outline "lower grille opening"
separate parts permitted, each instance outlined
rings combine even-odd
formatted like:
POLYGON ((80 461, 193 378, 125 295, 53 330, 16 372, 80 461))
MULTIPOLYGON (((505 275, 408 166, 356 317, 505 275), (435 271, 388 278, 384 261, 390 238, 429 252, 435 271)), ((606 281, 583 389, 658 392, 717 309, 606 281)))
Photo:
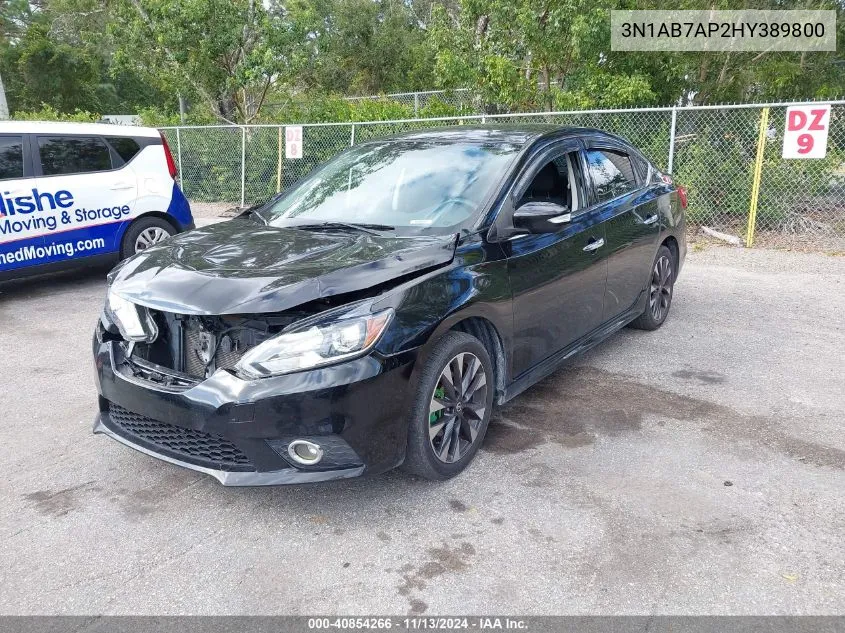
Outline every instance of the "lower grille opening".
POLYGON ((209 468, 228 471, 254 471, 255 469, 248 457, 234 444, 222 436, 206 433, 169 424, 132 412, 114 403, 109 403, 109 416, 116 432, 137 444, 163 455, 209 468))

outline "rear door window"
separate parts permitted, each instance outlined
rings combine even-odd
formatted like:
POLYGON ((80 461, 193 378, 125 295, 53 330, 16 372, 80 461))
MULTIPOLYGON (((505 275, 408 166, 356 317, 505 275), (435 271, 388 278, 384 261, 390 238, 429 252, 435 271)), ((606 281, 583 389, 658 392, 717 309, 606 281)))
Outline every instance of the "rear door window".
POLYGON ((23 147, 23 141, 22 137, 7 136, 5 137, 0 137, 0 180, 5 180, 22 178, 24 174, 23 147))
POLYGON ((38 143, 42 172, 44 176, 87 173, 111 170, 113 166, 109 149, 105 142, 100 137, 80 137, 38 136, 38 143))
POLYGON ((586 152, 588 167, 598 202, 601 202, 615 198, 637 188, 637 177, 630 158, 625 152, 603 149, 591 149, 586 152))

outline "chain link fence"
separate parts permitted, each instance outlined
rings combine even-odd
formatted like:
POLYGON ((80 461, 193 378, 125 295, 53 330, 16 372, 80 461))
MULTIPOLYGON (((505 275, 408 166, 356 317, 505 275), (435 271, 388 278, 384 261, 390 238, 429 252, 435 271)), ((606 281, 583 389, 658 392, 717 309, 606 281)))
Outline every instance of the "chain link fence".
POLYGON ((759 245, 845 252, 845 101, 835 101, 832 106, 826 159, 786 160, 781 158, 786 109, 789 104, 681 107, 493 115, 475 115, 452 118, 303 125, 303 159, 285 159, 284 125, 184 127, 163 129, 179 165, 183 190, 193 202, 225 203, 231 206, 245 206, 260 202, 287 187, 321 163, 347 147, 379 137, 430 127, 519 123, 544 123, 565 126, 594 127, 621 135, 639 148, 662 170, 672 173, 677 182, 687 186, 689 205, 690 236, 696 235, 699 227, 708 227, 759 245), (756 221, 749 222, 757 154, 762 158, 757 200, 756 221), (768 122, 761 146, 760 127, 765 109, 768 122))
POLYGON ((380 95, 345 97, 349 101, 377 100, 387 99, 412 108, 415 117, 435 101, 458 109, 463 113, 470 114, 479 113, 474 97, 473 92, 465 88, 460 89, 441 90, 395 93, 380 95))

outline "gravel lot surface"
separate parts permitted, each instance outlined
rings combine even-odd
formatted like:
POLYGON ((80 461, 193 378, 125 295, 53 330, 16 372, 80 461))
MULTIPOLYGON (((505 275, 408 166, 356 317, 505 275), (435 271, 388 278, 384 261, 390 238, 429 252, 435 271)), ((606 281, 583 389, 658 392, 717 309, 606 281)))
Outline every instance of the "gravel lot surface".
POLYGON ((96 397, 92 379, 90 335, 104 298, 103 271, 0 288, 0 373, 3 377, 0 455, 5 472, 0 483, 0 612, 10 614, 448 613, 571 614, 845 614, 845 379, 845 257, 715 247, 689 254, 667 324, 655 334, 626 330, 498 410, 484 449, 467 473, 443 484, 416 480, 400 472, 329 484, 271 489, 226 489, 210 478, 154 460, 91 432, 96 397))

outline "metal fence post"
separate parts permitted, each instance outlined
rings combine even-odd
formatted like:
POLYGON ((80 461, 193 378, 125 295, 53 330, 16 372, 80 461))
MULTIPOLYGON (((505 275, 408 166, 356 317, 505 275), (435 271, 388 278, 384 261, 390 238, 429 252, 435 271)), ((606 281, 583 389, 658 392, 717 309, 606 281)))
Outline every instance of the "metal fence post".
POLYGON ((351 125, 350 146, 354 146, 355 142, 355 125, 353 122, 351 125))
POLYGON ((185 184, 185 180, 183 175, 182 164, 181 139, 180 134, 180 130, 177 126, 176 130, 177 150, 178 171, 183 192, 184 194, 186 189, 185 184))
POLYGON ((419 93, 415 91, 414 96, 414 116, 417 117, 419 116, 419 93))
POLYGON ((677 111, 677 106, 672 107, 671 115, 670 136, 669 143, 668 166, 667 173, 672 175, 673 171, 674 156, 676 131, 677 111))
POLYGON ((242 155, 241 184, 241 202, 240 206, 245 208, 245 177, 246 139, 246 131, 245 127, 242 127, 242 155))
POLYGON ((754 235, 756 227, 756 220, 765 147, 767 138, 769 111, 769 107, 763 107, 761 114, 757 145, 757 151, 754 168, 748 223, 746 237, 746 247, 750 248, 753 244, 754 235))

